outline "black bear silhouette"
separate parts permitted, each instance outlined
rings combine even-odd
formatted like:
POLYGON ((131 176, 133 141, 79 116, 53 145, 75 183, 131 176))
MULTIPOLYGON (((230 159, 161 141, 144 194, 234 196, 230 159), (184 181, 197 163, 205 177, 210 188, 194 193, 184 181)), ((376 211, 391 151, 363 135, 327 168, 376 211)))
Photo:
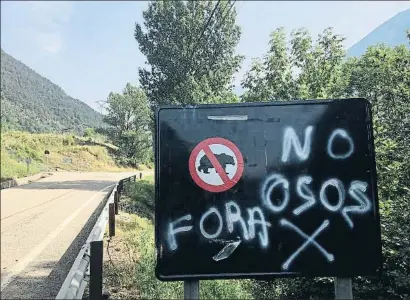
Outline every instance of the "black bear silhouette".
MULTIPOLYGON (((222 154, 215 154, 215 156, 225 171, 226 173, 226 167, 229 163, 231 165, 236 165, 233 157, 224 153, 220 153, 222 154)), ((209 174, 209 169, 214 167, 211 162, 207 156, 208 155, 204 155, 200 160, 200 164, 198 167, 198 171, 202 172, 206 174, 209 174)))

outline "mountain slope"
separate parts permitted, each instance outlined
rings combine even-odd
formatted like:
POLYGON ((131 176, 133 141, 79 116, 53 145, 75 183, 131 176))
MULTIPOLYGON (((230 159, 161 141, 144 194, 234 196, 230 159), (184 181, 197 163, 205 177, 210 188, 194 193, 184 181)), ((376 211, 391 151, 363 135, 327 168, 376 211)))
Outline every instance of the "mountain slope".
POLYGON ((27 66, 6 53, 1 48, 1 124, 3 129, 7 129, 20 130, 32 132, 48 132, 57 131, 70 128, 78 132, 87 127, 98 127, 102 125, 102 115, 100 114, 84 103, 67 95, 60 87, 38 74, 27 66))
POLYGON ((379 26, 366 36, 350 48, 348 49, 347 54, 349 56, 359 56, 363 54, 366 50, 368 46, 374 45, 380 43, 384 43, 390 46, 396 46, 402 44, 406 44, 409 48, 409 43, 407 39, 406 32, 410 27, 410 9, 404 11, 399 13, 385 22, 379 26))

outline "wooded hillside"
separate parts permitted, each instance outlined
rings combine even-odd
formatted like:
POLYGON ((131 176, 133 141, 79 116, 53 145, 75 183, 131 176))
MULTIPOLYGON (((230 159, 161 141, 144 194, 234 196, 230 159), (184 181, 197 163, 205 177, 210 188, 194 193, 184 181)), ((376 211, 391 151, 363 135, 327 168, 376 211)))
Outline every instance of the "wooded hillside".
POLYGON ((32 132, 54 132, 72 128, 73 131, 79 132, 88 127, 100 127, 102 123, 102 116, 86 104, 67 95, 60 87, 37 73, 21 62, 6 53, 1 48, 1 122, 2 130, 20 130, 32 132))

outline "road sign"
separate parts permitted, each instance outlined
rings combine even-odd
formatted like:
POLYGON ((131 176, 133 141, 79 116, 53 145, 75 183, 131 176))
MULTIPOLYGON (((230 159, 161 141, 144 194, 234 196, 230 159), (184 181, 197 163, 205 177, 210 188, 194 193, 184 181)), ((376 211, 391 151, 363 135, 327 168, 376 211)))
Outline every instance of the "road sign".
POLYGON ((70 164, 72 164, 72 158, 63 158, 63 163, 70 164))
POLYGON ((381 246, 371 114, 369 103, 363 99, 342 100, 210 105, 201 105, 194 107, 160 107, 156 114, 156 217, 157 277, 162 280, 173 280, 283 276, 324 276, 347 277, 376 274, 381 264, 381 246))
POLYGON ((25 159, 26 164, 27 168, 27 173, 29 173, 30 167, 29 167, 32 161, 31 158, 29 158, 29 157, 25 159))
POLYGON ((236 145, 226 139, 218 137, 213 137, 200 142, 192 151, 189 160, 189 170, 192 178, 196 184, 205 190, 212 192, 220 192, 228 190, 236 184, 242 175, 243 171, 243 157, 236 145))

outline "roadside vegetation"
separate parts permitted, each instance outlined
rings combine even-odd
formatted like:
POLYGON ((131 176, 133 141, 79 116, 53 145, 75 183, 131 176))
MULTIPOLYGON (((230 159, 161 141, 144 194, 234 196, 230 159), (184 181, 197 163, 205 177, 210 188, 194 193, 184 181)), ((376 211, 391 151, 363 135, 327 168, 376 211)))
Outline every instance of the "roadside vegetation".
MULTIPOLYGON (((141 22, 136 24, 134 37, 146 61, 145 67, 139 69, 139 86, 127 84, 121 93, 110 93, 105 103, 106 114, 103 119, 107 127, 99 132, 110 141, 90 141, 96 132, 87 129, 84 137, 78 139, 68 135, 38 134, 34 135, 18 132, 2 133, 1 158, 1 179, 51 169, 101 171, 125 170, 120 166, 129 165, 142 169, 144 165, 153 167, 155 136, 154 112, 159 105, 192 105, 209 103, 268 102, 302 100, 308 99, 365 98, 371 102, 377 170, 383 252, 382 274, 377 277, 354 277, 353 292, 356 299, 408 299, 410 295, 410 54, 409 45, 390 46, 382 44, 370 46, 360 57, 347 57, 344 45, 345 38, 327 27, 315 38, 304 28, 287 31, 283 28, 274 29, 266 42, 268 50, 259 58, 254 59, 240 84, 244 92, 240 97, 234 93, 234 76, 245 58, 235 52, 241 36, 241 29, 237 22, 237 13, 233 2, 223 1, 150 1, 141 22), (23 160, 28 157, 32 159, 29 173, 23 160), (51 152, 47 162, 44 154, 46 149, 51 152)), ((111 257, 104 267, 105 287, 114 294, 113 298, 182 298, 182 283, 160 283, 154 276, 155 255, 154 240, 154 193, 153 178, 148 176, 129 189, 129 196, 121 200, 121 209, 116 236, 108 245, 111 257)), ((201 298, 333 299, 333 278, 293 278, 267 281, 204 281, 201 285, 201 298)), ((26 128, 42 129, 44 124, 28 124, 26 128)), ((2 94, 2 98, 13 99, 9 94, 2 94)), ((2 122, 7 114, 2 108, 2 122)), ((59 130, 65 126, 57 124, 59 130)), ((410 29, 407 35, 410 43, 410 29)))
POLYGON ((18 178, 42 172, 57 171, 108 171, 113 172, 130 170, 134 168, 120 165, 117 160, 116 147, 103 141, 95 140, 89 137, 78 137, 70 135, 56 134, 33 134, 25 132, 3 132, 1 138, 1 179, 2 181, 14 178, 18 178), (26 159, 30 159, 29 169, 27 168, 26 159), (49 151, 49 155, 44 154, 46 150, 49 151))
MULTIPOLYGON (((121 211, 116 220, 116 235, 109 243, 107 236, 105 242, 106 248, 104 268, 104 287, 111 295, 112 299, 127 299, 131 298, 152 299, 183 299, 183 282, 161 282, 155 276, 155 271, 156 256, 154 238, 154 183, 153 174, 146 177, 127 188, 127 196, 122 197, 120 204, 121 211)), ((214 281, 200 281, 200 299, 251 299, 250 286, 251 280, 216 280, 214 281)))
MULTIPOLYGON (((408 45, 390 46, 381 44, 370 46, 361 57, 347 57, 344 47, 345 38, 328 27, 315 38, 304 27, 287 32, 283 27, 273 30, 269 37, 267 51, 261 58, 255 58, 240 84, 244 91, 240 97, 233 93, 232 78, 244 59, 235 50, 240 40, 241 30, 236 21, 236 9, 227 2, 197 1, 152 1, 143 15, 144 23, 136 24, 134 36, 142 53, 147 58, 147 67, 139 69, 139 87, 127 86, 122 94, 110 94, 106 103, 109 111, 106 120, 114 124, 116 119, 127 121, 118 125, 114 136, 121 137, 124 153, 126 149, 130 159, 141 159, 149 141, 153 140, 155 129, 153 121, 155 109, 160 105, 191 105, 207 103, 222 103, 347 98, 363 97, 371 102, 373 119, 384 261, 381 275, 377 277, 354 277, 353 292, 357 299, 407 299, 410 295, 410 190, 409 186, 410 178, 410 118, 410 50, 408 45), (144 135, 139 134, 132 128, 138 128, 144 135), (208 26, 201 26, 211 19, 208 26), (139 155, 130 158, 131 153, 139 155), (138 151, 130 151, 131 146, 138 151)), ((154 278, 153 213, 153 185, 146 181, 136 183, 132 196, 123 203, 130 219, 121 229, 125 234, 138 231, 144 239, 135 236, 128 241, 136 250, 135 270, 127 274, 126 278, 135 282, 141 297, 156 298, 181 297, 182 285, 160 283, 154 278), (155 288, 164 289, 156 295, 155 288)), ((321 299, 334 297, 332 278, 293 278, 267 281, 242 281, 238 285, 233 281, 223 281, 229 292, 218 294, 222 286, 214 289, 210 297, 243 297, 286 299, 321 299)), ((209 284, 204 281, 201 293, 209 284)), ((410 42, 410 30, 406 34, 410 42)))

